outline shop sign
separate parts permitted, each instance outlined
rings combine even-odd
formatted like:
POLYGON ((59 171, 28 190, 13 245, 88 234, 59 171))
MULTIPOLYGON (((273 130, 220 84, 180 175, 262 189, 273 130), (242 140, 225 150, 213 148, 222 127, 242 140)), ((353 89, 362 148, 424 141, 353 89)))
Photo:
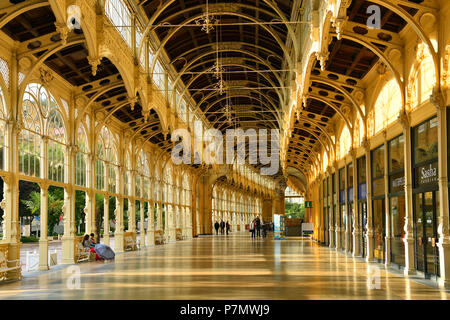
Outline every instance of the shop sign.
POLYGON ((394 175, 390 177, 390 181, 391 187, 390 192, 397 192, 402 191, 404 190, 405 182, 405 178, 404 173, 399 173, 401 174, 394 175))
POLYGON ((416 169, 416 182, 419 186, 438 182, 438 163, 436 162, 431 164, 430 164, 420 167, 416 169))

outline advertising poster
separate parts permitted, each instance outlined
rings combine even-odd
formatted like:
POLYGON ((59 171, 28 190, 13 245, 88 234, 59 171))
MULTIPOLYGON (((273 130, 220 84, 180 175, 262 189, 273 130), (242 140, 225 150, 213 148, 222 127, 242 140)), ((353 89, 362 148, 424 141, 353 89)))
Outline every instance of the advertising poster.
POLYGON ((280 233, 280 215, 276 214, 274 216, 274 239, 280 239, 281 234, 280 233))
POLYGON ((285 237, 285 217, 277 214, 275 214, 274 217, 274 239, 284 239, 285 237))

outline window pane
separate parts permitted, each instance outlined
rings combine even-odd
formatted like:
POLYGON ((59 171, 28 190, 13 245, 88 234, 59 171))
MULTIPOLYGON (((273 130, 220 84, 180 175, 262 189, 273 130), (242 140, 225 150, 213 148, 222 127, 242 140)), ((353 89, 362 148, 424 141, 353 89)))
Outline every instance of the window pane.
POLYGON ((415 164, 421 163, 425 161, 433 159, 438 158, 438 119, 434 118, 414 128, 414 152, 415 164))
POLYGON ((389 171, 392 172, 398 171, 404 169, 404 136, 402 135, 397 138, 389 142, 389 171))
POLYGON ((376 149, 372 151, 372 177, 374 178, 384 176, 384 152, 385 150, 384 145, 382 145, 376 149))

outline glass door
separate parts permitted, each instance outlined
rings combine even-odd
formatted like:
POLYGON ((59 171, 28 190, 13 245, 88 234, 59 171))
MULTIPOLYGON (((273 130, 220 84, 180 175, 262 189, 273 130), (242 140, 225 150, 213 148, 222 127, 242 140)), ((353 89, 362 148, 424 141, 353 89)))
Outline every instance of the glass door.
POLYGON ((373 220, 374 242, 374 258, 381 262, 385 262, 385 203, 385 199, 378 199, 373 201, 373 220))
POLYGON ((427 278, 433 276, 439 276, 439 255, 437 245, 437 232, 436 213, 439 207, 436 191, 432 192, 420 193, 415 195, 415 220, 416 266, 416 270, 423 272, 427 278))
POLYGON ((348 232, 348 243, 349 251, 352 252, 353 252, 353 234, 355 230, 353 228, 353 202, 352 202, 348 204, 348 218, 349 222, 348 227, 349 231, 348 232))
POLYGON ((367 220, 367 202, 363 201, 364 202, 359 202, 358 218, 360 227, 360 251, 363 258, 367 257, 366 256, 366 242, 367 226, 366 227, 367 220))

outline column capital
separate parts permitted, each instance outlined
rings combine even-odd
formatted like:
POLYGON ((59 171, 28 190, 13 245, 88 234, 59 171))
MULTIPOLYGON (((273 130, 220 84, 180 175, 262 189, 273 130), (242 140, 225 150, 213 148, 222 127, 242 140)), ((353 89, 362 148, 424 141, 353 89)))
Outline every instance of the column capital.
POLYGON ((48 181, 41 181, 39 182, 38 183, 38 184, 41 190, 47 192, 50 185, 48 181))
POLYGON ((438 112, 445 108, 446 107, 445 102, 445 98, 442 92, 439 88, 434 87, 432 93, 430 97, 430 101, 436 108, 438 112))
POLYGON ((370 139, 369 139, 366 137, 364 137, 362 143, 362 145, 366 152, 369 152, 370 150, 370 139))
POLYGON ((410 115, 408 112, 407 114, 405 110, 402 110, 399 114, 397 120, 402 126, 404 130, 406 130, 410 128, 410 115))
POLYGON ((357 153, 356 148, 352 147, 352 149, 350 149, 349 154, 351 157, 353 161, 356 157, 357 153))

